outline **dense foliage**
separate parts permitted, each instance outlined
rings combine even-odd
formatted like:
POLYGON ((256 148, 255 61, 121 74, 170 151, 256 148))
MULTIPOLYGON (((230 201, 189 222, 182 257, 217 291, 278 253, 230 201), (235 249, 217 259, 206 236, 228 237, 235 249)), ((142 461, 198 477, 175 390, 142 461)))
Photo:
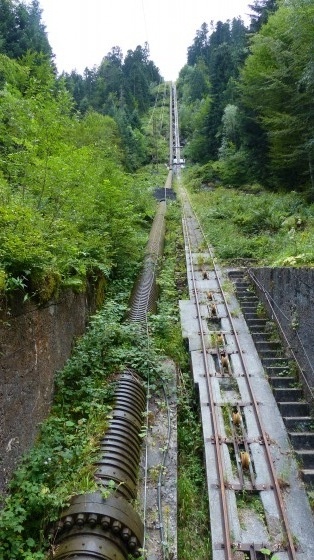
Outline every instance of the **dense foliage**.
POLYGON ((116 122, 110 117, 90 112, 81 118, 71 116, 72 105, 71 98, 62 84, 55 85, 54 77, 48 65, 37 67, 30 54, 20 65, 1 55, 0 62, 2 73, 6 79, 0 98, 1 139, 0 186, 0 202, 1 242, 0 261, 10 283, 12 278, 19 279, 31 293, 38 292, 42 301, 48 300, 61 284, 82 289, 89 274, 102 273, 107 276, 111 273, 134 263, 143 240, 140 235, 142 219, 149 205, 147 196, 123 170, 121 159, 121 140, 116 122))
POLYGON ((295 192, 283 193, 266 192, 258 183, 249 187, 233 189, 220 186, 213 189, 204 188, 196 169, 190 170, 188 183, 192 192, 192 201, 199 216, 209 240, 214 247, 216 256, 229 264, 237 264, 244 259, 244 263, 253 262, 257 265, 276 266, 314 266, 314 209, 313 204, 309 204, 304 200, 302 195, 295 192))
MULTIPOLYGON (((153 143, 145 145, 141 119, 155 100, 155 93, 151 93, 152 82, 161 82, 158 70, 150 60, 147 46, 129 51, 123 63, 119 48, 113 48, 96 72, 86 70, 86 77, 75 80, 68 76, 57 78, 46 33, 40 19, 41 14, 37 0, 28 4, 14 0, 0 0, 0 291, 8 292, 17 288, 24 292, 25 298, 35 297, 41 304, 57 294, 62 286, 84 291, 87 281, 94 278, 127 275, 138 261, 145 242, 145 237, 154 206, 148 191, 146 179, 138 175, 135 179, 127 172, 155 159, 157 136, 153 143), (75 87, 82 83, 87 91, 79 99, 75 87)), ((153 125, 148 122, 144 132, 154 135, 153 125)))
POLYGON ((239 68, 245 57, 247 49, 247 31, 241 19, 234 19, 225 23, 219 22, 209 35, 208 25, 204 23, 194 39, 194 43, 188 50, 188 64, 181 70, 177 85, 180 103, 180 124, 182 138, 188 140, 187 155, 191 160, 204 163, 210 159, 216 159, 221 141, 220 134, 220 128, 224 107, 231 102, 235 94, 234 84, 239 72, 239 68))
POLYGON ((314 46, 314 4, 308 0, 275 1, 271 0, 256 0, 252 6, 253 11, 250 29, 246 29, 240 19, 225 23, 219 22, 210 34, 205 23, 199 30, 193 44, 188 50, 188 65, 181 70, 178 86, 181 102, 181 116, 182 134, 186 141, 186 154, 192 161, 207 164, 211 162, 211 175, 207 166, 204 173, 211 181, 218 177, 224 184, 237 186, 254 181, 259 181, 272 188, 307 190, 313 199, 314 186, 313 160, 314 154, 313 58, 314 46))
POLYGON ((158 69, 150 59, 148 46, 146 43, 144 47, 139 46, 133 51, 129 49, 125 58, 120 48, 115 46, 103 59, 99 67, 91 69, 86 68, 83 77, 74 70, 69 74, 64 74, 63 78, 67 88, 72 94, 75 101, 75 108, 84 114, 88 110, 93 109, 99 113, 108 115, 114 118, 118 126, 122 141, 122 145, 125 153, 124 163, 130 171, 150 161, 150 153, 145 149, 144 136, 141 123, 141 118, 147 111, 154 100, 154 95, 152 91, 154 85, 158 85, 162 79, 158 69))
POLYGON ((314 85, 313 59, 314 45, 314 3, 306 0, 292 0, 281 5, 277 12, 270 17, 267 23, 253 39, 250 53, 243 70, 240 83, 241 91, 241 99, 245 110, 259 127, 267 140, 259 156, 259 162, 264 155, 268 161, 268 172, 278 184, 291 188, 307 183, 314 190, 313 164, 314 160, 314 107, 313 103, 314 85))
POLYGON ((21 2, 14 0, 0 0, 0 52, 11 58, 17 59, 24 55, 29 51, 43 54, 48 58, 52 58, 52 51, 48 41, 44 26, 41 21, 41 11, 38 0, 32 0, 31 3, 21 2))

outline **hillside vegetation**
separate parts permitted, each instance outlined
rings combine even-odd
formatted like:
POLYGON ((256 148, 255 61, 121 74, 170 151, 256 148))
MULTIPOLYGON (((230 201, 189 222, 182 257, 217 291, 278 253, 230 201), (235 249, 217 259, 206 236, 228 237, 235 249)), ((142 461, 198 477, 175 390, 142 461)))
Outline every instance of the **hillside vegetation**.
POLYGON ((187 157, 193 162, 205 165, 204 179, 212 181, 219 179, 224 185, 237 187, 248 183, 257 182, 273 191, 279 190, 304 192, 311 201, 314 195, 314 108, 313 104, 314 82, 313 58, 314 46, 314 3, 310 0, 256 0, 251 7, 254 16, 248 29, 240 19, 217 23, 210 31, 206 22, 202 25, 188 51, 188 64, 181 70, 178 82, 180 101, 181 131, 187 157))
MULTIPOLYGON (((157 69, 149 58, 148 48, 138 46, 134 51, 129 51, 124 61, 120 50, 114 49, 105 57, 99 69, 93 69, 94 82, 90 84, 90 73, 86 70, 85 77, 56 75, 52 54, 41 20, 38 2, 34 0, 30 5, 9 0, 1 0, 0 5, 1 17, 0 38, 0 293, 7 294, 17 289, 23 293, 25 300, 31 298, 41 304, 58 295, 61 288, 70 287, 76 290, 85 290, 87 282, 101 278, 105 280, 134 274, 143 250, 154 207, 147 180, 151 169, 136 174, 138 169, 154 161, 161 130, 155 131, 148 116, 144 131, 140 116, 149 115, 162 81, 157 69), (77 96, 78 81, 86 89, 82 100, 77 96), (114 99, 113 89, 120 91, 120 97, 114 99), (144 143, 144 133, 154 140, 144 143)), ((161 90, 155 114, 158 121, 164 101, 161 90)), ((165 138, 159 152, 167 145, 165 138)))
POLYGON ((261 266, 314 266, 314 205, 306 203, 301 195, 295 192, 287 193, 273 193, 265 191, 256 185, 249 190, 227 188, 222 186, 209 189, 206 185, 202 185, 194 178, 185 181, 190 187, 192 203, 199 217, 209 242, 215 248, 215 256, 227 265, 234 264, 253 264, 261 266))

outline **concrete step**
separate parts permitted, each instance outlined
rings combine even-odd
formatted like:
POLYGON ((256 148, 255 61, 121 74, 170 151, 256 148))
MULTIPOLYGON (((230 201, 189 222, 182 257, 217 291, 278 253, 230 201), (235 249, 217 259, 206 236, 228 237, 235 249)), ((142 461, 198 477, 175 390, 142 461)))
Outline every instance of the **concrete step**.
POLYGON ((264 368, 269 377, 285 377, 289 376, 289 364, 288 366, 289 360, 288 363, 283 365, 274 365, 264 366, 264 368))
POLYGON ((303 481, 307 484, 312 485, 314 484, 314 469, 301 469, 301 477, 303 481))
POLYGON ((280 340, 279 339, 271 340, 270 341, 269 336, 265 330, 258 330, 260 331, 252 332, 251 331, 251 335, 255 343, 261 342, 259 343, 266 343, 264 344, 271 342, 271 343, 275 343, 279 346, 277 347, 282 347, 282 344, 280 340))
POLYGON ((255 311, 257 310, 252 310, 250 309, 246 310, 242 308, 243 314, 246 320, 249 321, 255 320, 259 320, 261 319, 265 321, 266 324, 267 320, 267 319, 263 317, 260 317, 262 316, 255 311))
POLYGON ((279 366, 283 368, 286 367, 287 369, 288 365, 288 361, 287 358, 277 357, 273 357, 269 356, 267 357, 261 357, 262 364, 267 368, 270 367, 275 366, 279 366))
POLYGON ((251 334, 252 338, 254 338, 255 334, 263 336, 265 336, 265 331, 263 331, 263 327, 260 325, 256 324, 250 325, 247 323, 248 326, 251 334))
POLYGON ((257 348, 258 352, 259 355, 261 360, 264 365, 264 360, 272 360, 274 364, 278 365, 277 364, 280 360, 284 360, 286 363, 286 359, 282 354, 282 353, 277 350, 267 350, 267 348, 266 348, 259 350, 259 348, 257 348))
POLYGON ((284 416, 283 419, 285 425, 288 431, 288 432, 297 431, 295 432, 305 431, 309 431, 314 430, 314 425, 313 418, 310 416, 284 416))
POLYGON ((251 292, 253 291, 252 285, 246 280, 239 278, 237 278, 235 283, 236 289, 237 290, 243 289, 247 290, 251 292))
POLYGON ((294 383, 294 378, 290 376, 271 376, 273 377, 269 377, 269 380, 273 388, 290 388, 293 383, 294 383))
POLYGON ((260 329, 260 331, 259 332, 264 329, 265 326, 267 321, 266 319, 248 318, 246 318, 246 322, 250 329, 253 330, 260 329))
POLYGON ((297 402, 302 401, 304 397, 303 390, 298 388, 292 387, 288 388, 276 387, 278 388, 273 388, 273 393, 275 397, 277 402, 297 402))
POLYGON ((257 296, 252 291, 247 288, 244 287, 240 287, 240 289, 237 285, 236 290, 236 297, 240 300, 251 297, 256 298, 257 296))
POLYGON ((255 312, 256 314, 256 307, 257 309, 256 303, 255 301, 249 300, 242 298, 238 298, 241 303, 241 307, 243 311, 248 312, 255 312))
POLYGON ((294 448, 294 449, 303 450, 312 450, 314 453, 314 432, 288 432, 291 442, 294 448))
POLYGON ((266 340, 256 339, 255 342, 256 347, 258 351, 259 352, 268 351, 266 352, 272 351, 277 352, 282 349, 282 345, 280 341, 278 340, 266 340))
POLYGON ((278 406, 281 413, 283 417, 301 417, 310 416, 310 408, 308 403, 304 402, 278 402, 278 406))
POLYGON ((247 304, 252 305, 250 304, 255 304, 255 307, 257 307, 260 300, 258 298, 255 294, 245 291, 246 292, 239 293, 237 290, 237 297, 241 303, 242 304, 247 304))
POLYGON ((302 466, 301 468, 308 469, 314 469, 314 450, 302 449, 298 450, 298 448, 295 452, 297 460, 301 462, 302 466))

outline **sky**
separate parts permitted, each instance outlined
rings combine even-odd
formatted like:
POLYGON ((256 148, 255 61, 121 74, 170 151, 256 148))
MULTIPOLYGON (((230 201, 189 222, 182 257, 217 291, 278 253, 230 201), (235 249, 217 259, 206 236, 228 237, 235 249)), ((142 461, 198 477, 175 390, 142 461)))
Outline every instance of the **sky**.
POLYGON ((210 22, 225 21, 234 17, 241 16, 245 23, 249 23, 249 0, 39 0, 42 11, 42 21, 46 27, 50 44, 55 55, 55 60, 59 73, 76 69, 81 75, 85 68, 92 68, 99 65, 103 57, 115 46, 119 46, 125 56, 129 49, 135 50, 136 46, 148 42, 150 50, 150 58, 159 69, 162 76, 167 80, 176 80, 180 69, 187 63, 187 49, 192 43, 197 31, 205 21, 210 27, 210 22))

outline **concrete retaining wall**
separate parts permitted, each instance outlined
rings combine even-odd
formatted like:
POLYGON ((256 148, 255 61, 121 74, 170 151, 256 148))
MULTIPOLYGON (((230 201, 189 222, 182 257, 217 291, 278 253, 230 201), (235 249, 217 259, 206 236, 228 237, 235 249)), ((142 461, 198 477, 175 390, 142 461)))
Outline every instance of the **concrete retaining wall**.
MULTIPOLYGON (((297 358, 301 365, 309 385, 314 389, 314 269, 284 268, 263 268, 259 269, 251 269, 258 280, 269 294, 273 302, 275 311, 292 348, 296 354, 297 358)), ((267 300, 265 294, 262 290, 258 290, 260 295, 267 306, 267 300)))
POLYGON ((71 352, 75 338, 84 333, 90 314, 96 310, 96 289, 91 289, 88 294, 77 294, 67 290, 57 302, 50 302, 42 309, 31 303, 23 304, 20 296, 15 298, 10 307, 3 301, 1 305, 0 319, 0 492, 5 491, 8 481, 22 454, 32 446, 38 432, 38 426, 48 415, 53 395, 54 373, 63 367, 71 352))

